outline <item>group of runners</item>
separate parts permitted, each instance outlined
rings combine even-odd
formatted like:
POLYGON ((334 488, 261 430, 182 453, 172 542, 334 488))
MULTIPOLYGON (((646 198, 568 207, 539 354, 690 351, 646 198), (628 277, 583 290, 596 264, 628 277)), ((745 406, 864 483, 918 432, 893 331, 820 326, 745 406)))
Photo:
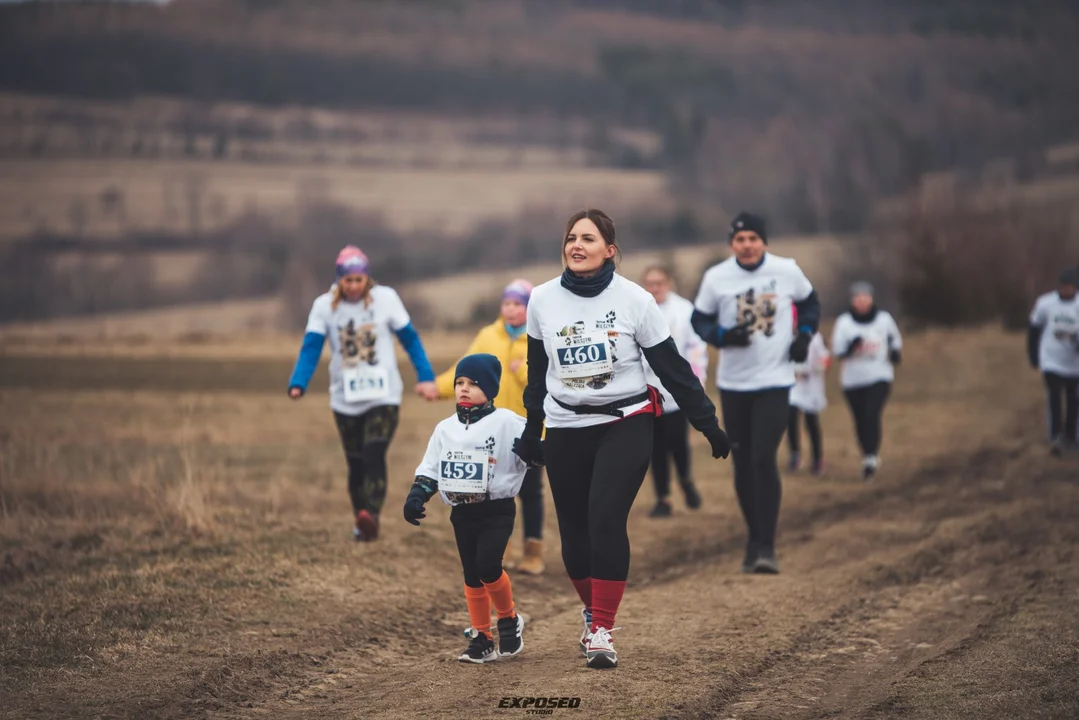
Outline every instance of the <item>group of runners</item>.
MULTIPOLYGON (((651 466, 656 499, 650 517, 670 517, 670 461, 688 509, 700 508, 702 500, 693 477, 688 438, 690 426, 704 436, 715 460, 733 454, 735 491, 747 529, 744 573, 779 573, 775 542, 781 495, 778 450, 786 432, 790 450, 788 470, 802 469, 800 426, 804 421, 812 452, 807 467, 818 477, 825 472, 820 416, 826 407, 825 377, 833 357, 843 364, 839 380, 852 415, 866 482, 879 473, 883 413, 901 356, 902 338, 893 316, 875 304, 873 287, 862 281, 851 286, 849 308, 835 321, 830 351, 819 331, 820 303, 812 284, 794 260, 770 253, 764 219, 742 212, 730 223, 730 258, 705 271, 694 303, 676 294, 670 270, 651 266, 637 283, 617 273, 620 250, 612 218, 593 208, 570 216, 561 239, 562 275, 538 286, 516 279, 503 291, 500 318, 480 331, 455 367, 436 377, 402 300, 393 289, 376 284, 363 251, 349 245, 337 256, 335 285, 314 301, 288 392, 294 400, 303 396, 328 339, 330 346, 330 402, 346 458, 355 540, 369 543, 379 537, 387 484, 386 452, 397 428, 404 387, 395 357, 394 336, 406 351, 417 375, 416 394, 430 401, 454 398, 455 412, 438 424, 419 463, 402 512, 407 521, 418 526, 435 494, 447 505, 462 565, 470 625, 461 661, 482 664, 522 652, 524 620, 517 612, 507 568, 533 574, 543 573, 543 470, 547 477, 557 518, 563 564, 582 605, 579 646, 589 668, 613 668, 619 663, 612 639, 630 565, 628 514, 651 466), (704 388, 708 344, 721 349, 716 377, 725 430, 704 388), (516 498, 520 498, 524 528, 522 553, 511 542, 516 516, 516 498)), ((1079 375, 1079 274, 1062 274, 1059 291, 1040 297, 1031 317, 1030 361, 1044 372, 1050 395, 1050 424, 1054 451, 1075 442, 1079 375)))

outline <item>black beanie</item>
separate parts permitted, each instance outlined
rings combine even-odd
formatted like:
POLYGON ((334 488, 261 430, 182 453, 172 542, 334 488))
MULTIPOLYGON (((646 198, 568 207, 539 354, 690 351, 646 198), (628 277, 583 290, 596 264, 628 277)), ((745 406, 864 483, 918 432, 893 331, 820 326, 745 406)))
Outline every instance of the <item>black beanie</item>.
POLYGON ((737 233, 741 231, 752 231, 759 235, 766 245, 768 241, 765 220, 759 216, 742 210, 734 219, 731 223, 729 239, 732 240, 737 233))
POLYGON ((1079 269, 1075 268, 1067 268, 1060 273, 1059 280, 1059 285, 1069 285, 1079 287, 1079 269))
POLYGON ((457 364, 454 377, 455 383, 457 378, 466 377, 478 386, 487 397, 488 401, 493 401, 499 393, 502 368, 500 361, 495 355, 480 353, 466 356, 457 364))

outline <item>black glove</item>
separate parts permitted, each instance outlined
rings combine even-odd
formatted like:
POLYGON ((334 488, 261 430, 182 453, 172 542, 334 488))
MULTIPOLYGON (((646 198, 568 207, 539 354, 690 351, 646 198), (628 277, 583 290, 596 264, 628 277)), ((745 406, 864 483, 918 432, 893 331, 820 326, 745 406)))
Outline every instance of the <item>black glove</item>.
POLYGON ((889 359, 892 365, 899 365, 901 361, 901 355, 900 350, 896 349, 891 349, 889 355, 889 359))
POLYGON ((530 467, 541 467, 545 465, 542 438, 530 435, 524 435, 514 440, 512 448, 513 452, 525 462, 530 467))
POLYGON ((856 336, 851 342, 846 351, 843 357, 851 357, 856 354, 863 344, 863 338, 860 336, 856 336))
POLYGON ((751 336, 750 329, 751 323, 747 321, 741 324, 728 329, 721 329, 719 337, 719 347, 746 347, 750 345, 751 336))
POLYGON ((420 520, 426 518, 425 508, 425 504, 427 500, 427 495, 423 488, 415 484, 410 491, 404 504, 403 514, 406 521, 414 525, 419 526, 420 520))
POLYGON ((730 452, 730 444, 726 433, 717 425, 703 433, 710 444, 713 458, 727 458, 730 452))
POLYGON ((796 363, 802 363, 806 361, 808 357, 808 351, 812 336, 801 331, 790 346, 789 355, 790 360, 796 363))

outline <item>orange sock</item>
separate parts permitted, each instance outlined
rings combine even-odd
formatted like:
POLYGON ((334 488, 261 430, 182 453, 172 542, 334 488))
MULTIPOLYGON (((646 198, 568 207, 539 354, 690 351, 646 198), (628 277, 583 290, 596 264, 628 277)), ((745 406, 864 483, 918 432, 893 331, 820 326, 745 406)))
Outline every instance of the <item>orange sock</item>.
POLYGON ((490 638, 492 636, 491 629, 491 603, 487 590, 483 588, 475 588, 465 585, 464 590, 471 624, 474 629, 485 634, 490 638))
POLYGON ((512 586, 508 575, 504 570, 499 579, 493 583, 483 583, 497 614, 499 619, 510 618, 515 615, 515 608, 512 593, 512 586))

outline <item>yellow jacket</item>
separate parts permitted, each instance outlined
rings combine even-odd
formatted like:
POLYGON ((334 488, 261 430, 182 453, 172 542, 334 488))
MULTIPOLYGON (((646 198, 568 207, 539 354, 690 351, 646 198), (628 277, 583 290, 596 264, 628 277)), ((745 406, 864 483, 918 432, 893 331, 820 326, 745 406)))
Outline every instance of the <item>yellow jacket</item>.
MULTIPOLYGON (((500 319, 481 329, 473 340, 465 354, 488 353, 497 357, 502 365, 502 373, 499 393, 495 401, 496 407, 507 409, 525 417, 526 411, 523 402, 523 394, 527 381, 527 352, 528 338, 527 333, 523 333, 516 339, 511 339, 505 327, 504 321, 500 319), (515 371, 510 368, 515 361, 520 361, 515 371)), ((444 399, 454 399, 455 366, 435 378, 440 397, 444 399)))

